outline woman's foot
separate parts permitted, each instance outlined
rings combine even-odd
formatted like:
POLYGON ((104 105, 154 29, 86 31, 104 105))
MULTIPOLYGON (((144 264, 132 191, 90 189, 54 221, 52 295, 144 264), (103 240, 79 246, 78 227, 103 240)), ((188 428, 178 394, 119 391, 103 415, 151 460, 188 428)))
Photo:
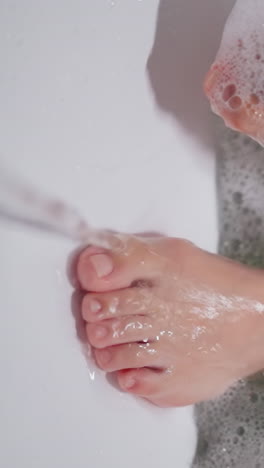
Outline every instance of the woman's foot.
POLYGON ((89 246, 79 256, 77 267, 78 278, 82 288, 86 291, 82 304, 82 314, 86 324, 87 337, 93 348, 97 364, 107 372, 117 371, 118 382, 123 390, 143 397, 160 406, 179 406, 213 398, 223 391, 236 380, 261 368, 264 359, 262 326, 264 306, 260 298, 263 288, 263 277, 260 271, 251 269, 221 257, 207 253, 184 240, 167 238, 146 239, 132 236, 111 236, 112 248, 108 250, 89 246))

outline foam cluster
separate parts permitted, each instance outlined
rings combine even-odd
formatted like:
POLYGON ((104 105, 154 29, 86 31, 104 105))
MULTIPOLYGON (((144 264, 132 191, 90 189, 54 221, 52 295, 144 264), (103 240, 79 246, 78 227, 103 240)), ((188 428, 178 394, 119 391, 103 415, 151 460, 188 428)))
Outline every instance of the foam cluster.
POLYGON ((237 0, 225 26, 220 46, 214 62, 205 80, 205 91, 210 101, 212 109, 215 113, 221 116, 229 127, 244 132, 264 145, 264 7, 263 0, 237 0))
MULTIPOLYGON (((264 149, 250 138, 226 128, 220 119, 216 119, 217 127, 216 135, 217 151, 217 179, 220 239, 219 244, 219 253, 236 260, 260 268, 264 268, 264 149)), ((264 468, 264 374, 261 373, 239 382, 231 388, 223 395, 215 400, 197 405, 196 410, 196 418, 198 430, 198 444, 193 468, 264 468)))

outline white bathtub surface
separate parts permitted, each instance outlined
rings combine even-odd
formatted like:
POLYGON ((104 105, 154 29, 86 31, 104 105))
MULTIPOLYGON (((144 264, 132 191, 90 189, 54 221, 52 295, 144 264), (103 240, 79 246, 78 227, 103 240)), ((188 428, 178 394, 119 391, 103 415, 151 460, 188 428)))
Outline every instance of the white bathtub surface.
MULTIPOLYGON (((186 237, 207 249, 216 250, 216 221, 213 153, 210 146, 207 104, 203 99, 199 81, 192 84, 192 76, 172 83, 173 72, 185 65, 179 61, 185 46, 184 37, 180 49, 174 22, 186 20, 188 2, 163 2, 158 16, 158 0, 48 0, 44 2, 31 0, 2 0, 0 7, 0 108, 1 134, 0 145, 1 165, 34 183, 38 188, 74 204, 94 225, 129 231, 158 230, 170 235, 186 237), (191 88, 194 105, 185 116, 181 107, 173 106, 173 95, 177 99, 186 93, 187 110, 191 88), (199 120, 199 128, 193 129, 191 123, 199 120), (168 90, 168 101, 162 99, 168 90), (174 53, 179 63, 174 63, 174 53), (153 55, 149 58, 154 43, 153 55)), ((195 432, 190 409, 160 409, 121 393, 107 381, 103 373, 88 367, 80 348, 71 311, 71 289, 66 276, 66 260, 74 245, 69 242, 13 224, 7 224, 0 218, 1 261, 0 266, 1 295, 0 358, 1 381, 0 392, 0 466, 6 468, 56 468, 167 467, 188 468, 195 445, 195 432)), ((201 78, 215 51, 213 44, 198 68, 201 78)), ((190 69, 191 46, 186 43, 186 70, 190 69)), ((194 39, 194 68, 198 66, 196 44, 194 39)))

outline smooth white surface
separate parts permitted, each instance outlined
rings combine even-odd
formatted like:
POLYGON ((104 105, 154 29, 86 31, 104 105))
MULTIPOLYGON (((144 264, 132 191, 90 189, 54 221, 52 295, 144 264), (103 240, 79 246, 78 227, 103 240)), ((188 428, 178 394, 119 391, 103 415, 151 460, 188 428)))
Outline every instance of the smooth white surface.
MULTIPOLYGON (((104 0, 46 1, 15 0, 0 2, 0 42, 1 64, 0 82, 1 164, 17 174, 23 176, 46 192, 56 195, 79 208, 93 225, 129 231, 158 230, 170 235, 186 237, 207 249, 216 250, 216 220, 213 154, 208 136, 209 132, 208 106, 203 97, 199 81, 213 57, 219 38, 221 26, 209 25, 209 34, 216 33, 208 42, 204 27, 195 24, 195 13, 190 31, 178 29, 193 11, 189 1, 163 1, 158 17, 156 43, 147 69, 147 62, 154 42, 158 4, 157 0, 104 0), (190 106, 188 93, 193 89, 194 106, 189 113, 176 115, 178 107, 170 108, 175 92, 175 99, 186 95, 186 107, 190 106), (185 53, 186 81, 171 83, 172 75, 180 76, 180 59, 185 53), (197 62, 198 31, 202 47, 211 44, 197 62), (159 94, 168 92, 169 99, 166 110, 166 100, 159 103, 159 94), (199 125, 195 131, 189 123, 188 115, 199 125), (188 75, 192 59, 195 81, 188 75), (177 35, 183 34, 180 49, 177 35), (164 52, 159 56, 159 45, 164 52)), ((0 421, 1 433, 0 466, 7 468, 22 468, 149 467, 174 466, 186 468, 192 458, 195 442, 195 433, 190 408, 162 410, 119 392, 97 371, 90 373, 76 336, 74 321, 71 312, 71 290, 65 272, 67 258, 74 245, 65 241, 15 225, 0 222, 1 259, 0 266, 1 291, 0 362, 1 376, 0 399, 0 421)))

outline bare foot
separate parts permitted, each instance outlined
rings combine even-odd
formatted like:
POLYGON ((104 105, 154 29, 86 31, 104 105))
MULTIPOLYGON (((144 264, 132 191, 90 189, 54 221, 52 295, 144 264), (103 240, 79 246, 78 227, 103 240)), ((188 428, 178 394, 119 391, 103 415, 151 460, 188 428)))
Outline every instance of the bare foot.
POLYGON ((228 127, 247 134, 264 146, 264 55, 263 51, 264 37, 264 12, 262 0, 238 0, 228 20, 223 33, 221 44, 214 63, 208 73, 204 85, 205 92, 210 101, 212 110, 223 118, 228 127))
POLYGON ((223 391, 236 380, 261 368, 264 360, 263 351, 263 318, 264 306, 260 298, 263 288, 263 273, 246 267, 221 257, 207 253, 184 240, 167 238, 146 239, 130 236, 111 237, 113 248, 108 250, 90 246, 80 254, 77 267, 79 281, 83 289, 87 291, 82 304, 82 313, 85 320, 88 339, 93 347, 98 365, 107 372, 117 371, 119 386, 126 391, 143 397, 160 406, 179 406, 213 398, 223 391))

